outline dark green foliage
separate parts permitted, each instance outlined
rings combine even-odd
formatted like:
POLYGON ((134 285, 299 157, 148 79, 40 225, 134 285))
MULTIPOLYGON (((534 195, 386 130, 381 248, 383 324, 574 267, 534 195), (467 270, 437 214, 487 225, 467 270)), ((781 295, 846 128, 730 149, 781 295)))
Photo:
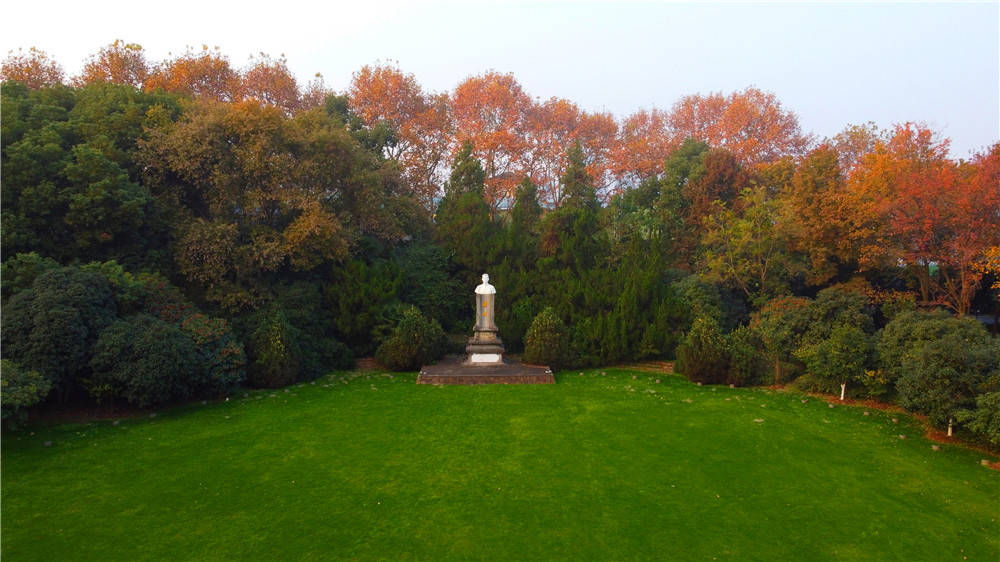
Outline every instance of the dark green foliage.
POLYGON ((60 264, 51 258, 43 257, 35 252, 17 254, 0 265, 0 282, 2 282, 2 293, 4 301, 17 293, 30 287, 37 277, 48 270, 59 268, 60 264))
POLYGON ((31 288, 23 291, 12 297, 4 308, 2 322, 2 346, 4 355, 29 370, 37 370, 47 377, 56 389, 66 396, 78 375, 85 372, 90 359, 91 349, 98 336, 116 318, 116 305, 107 281, 100 275, 71 267, 48 270, 36 278, 31 288))
POLYGON ((472 156, 474 147, 470 141, 466 140, 455 157, 450 178, 445 187, 445 196, 459 195, 467 193, 478 193, 482 196, 484 189, 485 173, 479 160, 472 156))
POLYGON ((771 300, 753 315, 750 326, 757 334, 761 342, 764 355, 774 367, 774 383, 786 382, 793 378, 787 369, 783 370, 783 365, 792 359, 793 352, 799 347, 803 336, 810 327, 810 318, 808 310, 811 300, 798 297, 781 297, 771 300))
POLYGON ((402 277, 400 292, 402 301, 416 306, 425 316, 435 319, 447 330, 464 332, 472 322, 471 302, 468 288, 457 278, 455 265, 450 258, 450 252, 444 247, 422 241, 414 241, 398 247, 392 261, 400 270, 402 277))
POLYGON ((343 369, 352 367, 354 363, 353 356, 348 348, 336 338, 334 324, 324 305, 322 293, 319 284, 299 281, 286 286, 279 286, 275 305, 282 310, 290 324, 295 328, 297 344, 301 354, 301 365, 297 380, 312 380, 334 369, 343 369))
POLYGON ((3 249, 5 253, 36 251, 63 262, 113 259, 131 265, 160 263, 166 228, 160 220, 155 201, 147 189, 139 184, 135 155, 137 141, 147 121, 147 109, 172 104, 172 98, 136 92, 132 87, 105 85, 76 90, 61 88, 23 91, 4 85, 4 130, 12 132, 11 138, 3 138, 3 249))
POLYGON ((199 312, 186 317, 180 323, 181 330, 194 342, 200 364, 205 373, 202 392, 213 394, 224 394, 232 391, 244 383, 246 379, 246 368, 247 360, 242 343, 237 340, 228 323, 222 319, 209 317, 199 312))
POLYGON ((111 260, 107 262, 95 262, 82 266, 81 269, 99 274, 108 282, 114 295, 119 315, 124 316, 139 312, 144 307, 148 292, 146 281, 138 276, 131 274, 115 261, 111 260))
POLYGON ((841 286, 835 286, 820 291, 806 309, 809 325, 802 338, 802 344, 812 344, 828 338, 837 327, 844 326, 855 327, 867 334, 873 333, 874 329, 873 315, 874 309, 867 297, 860 292, 841 286))
POLYGON ((876 348, 879 368, 892 386, 901 378, 905 371, 903 364, 905 356, 926 344, 937 340, 956 327, 954 318, 943 311, 927 312, 913 310, 899 313, 878 334, 876 348))
POLYGON ((727 382, 739 386, 745 386, 763 383, 767 367, 764 357, 761 351, 763 345, 757 333, 748 326, 742 326, 727 335, 727 346, 729 358, 729 373, 727 377, 727 382))
POLYGON ((941 319, 948 329, 933 341, 914 342, 903 355, 900 365, 902 372, 896 383, 900 405, 909 410, 926 414, 930 423, 943 428, 960 410, 973 408, 977 394, 992 377, 1000 375, 1000 343, 990 336, 982 325, 972 319, 941 319))
POLYGON ((289 321, 284 311, 280 308, 275 306, 252 315, 249 321, 249 329, 246 340, 248 360, 247 382, 254 387, 275 388, 285 386, 298 380, 303 358, 299 340, 299 332, 289 321))
POLYGON ((376 359, 389 368, 398 371, 413 370, 430 363, 444 354, 447 344, 444 332, 437 321, 422 314, 416 307, 410 306, 404 311, 401 319, 392 334, 381 344, 376 352, 376 359))
POLYGON ((51 389, 51 383, 47 378, 38 372, 24 369, 12 361, 4 359, 0 363, 0 418, 6 425, 15 426, 27 418, 27 409, 43 401, 51 389))
POLYGON ((116 322, 102 332, 95 346, 90 364, 94 373, 87 383, 88 391, 99 401, 108 398, 124 398, 128 403, 141 407, 157 405, 190 397, 205 386, 205 369, 194 342, 180 328, 148 315, 136 315, 116 322))
POLYGON ((822 390, 832 392, 839 390, 839 385, 847 385, 852 382, 861 382, 864 378, 864 374, 871 361, 872 347, 870 336, 857 327, 847 324, 841 324, 836 326, 828 337, 818 342, 804 345, 795 352, 795 357, 804 363, 808 373, 817 378, 824 386, 822 390))
POLYGON ((572 351, 569 331, 564 323, 556 314, 552 307, 545 307, 533 320, 524 337, 525 342, 524 361, 533 364, 547 365, 553 369, 559 369, 569 366, 572 362, 572 351))
POLYGON ((398 302, 402 281, 402 273, 397 265, 381 260, 369 265, 364 260, 353 259, 333 268, 330 283, 324 287, 324 297, 336 332, 357 355, 365 356, 373 353, 377 345, 374 335, 375 328, 385 321, 386 308, 398 302))
POLYGON ((958 411, 956 417, 966 428, 980 436, 993 445, 1000 445, 1000 391, 994 391, 976 396, 975 407, 958 411))
POLYGON ((729 353, 727 343, 716 322, 710 319, 698 318, 693 324, 691 329, 678 347, 676 369, 691 381, 709 384, 719 384, 726 383, 729 371, 729 353))

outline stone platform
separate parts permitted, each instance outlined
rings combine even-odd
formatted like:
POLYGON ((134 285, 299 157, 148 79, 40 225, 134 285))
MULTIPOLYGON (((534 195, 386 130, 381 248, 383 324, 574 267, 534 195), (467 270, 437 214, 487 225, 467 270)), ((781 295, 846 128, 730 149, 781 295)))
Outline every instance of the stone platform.
POLYGON ((434 364, 422 368, 417 379, 417 384, 454 384, 463 385, 486 384, 554 384, 555 380, 551 370, 544 366, 527 365, 504 358, 503 363, 493 364, 471 365, 465 363, 465 357, 455 356, 450 356, 434 364))

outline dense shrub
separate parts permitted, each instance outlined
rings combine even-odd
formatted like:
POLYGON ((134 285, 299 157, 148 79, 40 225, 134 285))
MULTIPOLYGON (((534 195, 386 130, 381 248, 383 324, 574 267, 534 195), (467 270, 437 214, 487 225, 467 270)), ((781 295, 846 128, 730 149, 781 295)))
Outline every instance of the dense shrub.
POLYGON ((834 328, 830 336, 816 343, 804 345, 795 352, 795 356, 806 365, 807 372, 817 379, 823 386, 820 390, 827 391, 836 390, 839 384, 842 396, 846 393, 846 387, 851 381, 860 382, 870 362, 871 344, 869 336, 862 330, 854 326, 842 324, 834 328))
POLYGON ((1000 445, 1000 391, 994 391, 977 396, 974 408, 961 410, 955 414, 957 418, 968 429, 981 436, 994 445, 1000 445))
POLYGON ((297 381, 302 364, 302 353, 299 341, 300 333, 289 321, 284 311, 279 307, 272 307, 254 314, 250 320, 250 328, 246 343, 249 361, 247 380, 252 386, 270 388, 285 386, 297 381))
POLYGON ((300 369, 295 380, 311 380, 317 378, 332 369, 347 369, 353 367, 354 363, 353 355, 348 347, 334 337, 335 327, 328 310, 324 305, 323 292, 318 284, 302 281, 279 287, 276 301, 273 306, 279 307, 296 331, 296 338, 301 360, 300 369))
POLYGON ((903 358, 928 342, 936 341, 950 331, 963 328, 966 332, 975 327, 968 324, 961 325, 950 315, 943 311, 926 312, 915 310, 900 312, 878 333, 876 347, 877 359, 879 367, 892 390, 904 372, 903 358))
POLYGON ((793 353, 800 346, 803 336, 810 327, 810 317, 808 309, 811 300, 799 297, 779 297, 768 302, 752 316, 751 326, 760 338, 764 355, 774 367, 774 383, 786 382, 794 378, 784 364, 793 358, 793 353))
POLYGON ((45 399, 51 389, 51 384, 48 379, 36 371, 25 370, 12 361, 4 359, 0 363, 0 419, 11 426, 15 426, 26 419, 27 409, 39 403, 45 399))
POLYGON ((38 276, 47 271, 61 267, 59 263, 50 258, 40 256, 35 252, 17 254, 0 265, 0 279, 2 279, 2 295, 4 300, 30 287, 38 276))
POLYGON ((200 363, 205 372, 204 392, 223 394, 231 391, 242 384, 246 379, 246 368, 247 360, 242 343, 238 341, 225 320, 211 317, 199 313, 188 316, 180 324, 181 329, 194 343, 200 363))
POLYGON ((825 340, 839 327, 848 326, 856 328, 867 334, 872 333, 874 326, 872 314, 874 309, 869 300, 863 293, 844 286, 833 286, 820 291, 814 300, 809 303, 805 311, 807 325, 801 340, 802 344, 809 345, 825 340))
POLYGON ((765 363, 763 355, 760 350, 762 346, 759 336, 750 326, 741 326, 727 336, 728 342, 727 346, 729 357, 729 367, 727 382, 738 386, 745 386, 757 384, 763 381, 767 367, 765 363))
POLYGON ((983 326, 973 320, 963 319, 951 319, 950 329, 936 340, 914 345, 902 356, 902 373, 897 383, 900 404, 906 409, 926 414, 930 422, 939 427, 945 427, 959 410, 973 408, 981 388, 1000 371, 1000 344, 991 337, 983 326))
POLYGON ((100 401, 109 398, 123 398, 131 404, 143 407, 160 404, 189 397, 206 386, 205 371, 194 343, 180 328, 148 315, 136 315, 116 322, 102 332, 94 348, 94 353, 90 363, 93 373, 87 384, 89 393, 100 401))
POLYGON ((46 271, 37 277, 30 288, 13 296, 3 310, 2 325, 2 346, 4 355, 29 370, 37 370, 49 379, 65 398, 79 374, 86 372, 92 348, 99 335, 116 318, 116 305, 107 281, 100 275, 73 267, 64 267, 46 271))
POLYGON ((416 307, 410 306, 405 310, 401 319, 395 330, 379 347, 376 352, 376 359, 392 370, 414 370, 440 357, 445 351, 447 344, 445 334, 437 320, 427 318, 416 307))
POLYGON ((572 360, 572 350, 569 330, 557 315, 552 307, 546 307, 533 320, 525 335, 525 348, 523 358, 526 363, 547 365, 554 369, 562 368, 569 365, 572 360))
POLYGON ((678 348, 678 355, 676 368, 690 380, 707 384, 720 384, 726 382, 729 371, 729 353, 727 343, 716 322, 710 319, 698 318, 678 348))

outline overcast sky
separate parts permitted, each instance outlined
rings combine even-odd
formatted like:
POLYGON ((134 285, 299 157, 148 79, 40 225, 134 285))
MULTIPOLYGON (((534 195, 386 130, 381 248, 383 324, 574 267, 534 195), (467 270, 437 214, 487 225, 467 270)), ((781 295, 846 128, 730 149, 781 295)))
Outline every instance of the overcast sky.
POLYGON ((343 92, 353 73, 366 64, 392 60, 430 91, 450 91, 464 78, 490 69, 513 73, 529 94, 544 99, 555 96, 570 99, 585 109, 607 111, 621 117, 641 108, 669 108, 682 96, 695 93, 732 92, 752 85, 776 94, 785 108, 797 113, 802 128, 821 137, 833 135, 848 125, 872 121, 884 128, 903 121, 923 121, 952 141, 952 157, 963 158, 1000 140, 1000 1, 929 3, 907 2, 733 2, 701 4, 664 2, 626 3, 594 2, 417 2, 369 1, 344 3, 316 0, 214 2, 206 0, 75 2, 18 2, 5 6, 0 42, 3 52, 34 46, 51 54, 71 76, 79 72, 86 58, 117 38, 143 45, 151 62, 191 47, 218 46, 234 66, 244 66, 252 53, 284 54, 302 84, 320 71, 328 86, 343 92))

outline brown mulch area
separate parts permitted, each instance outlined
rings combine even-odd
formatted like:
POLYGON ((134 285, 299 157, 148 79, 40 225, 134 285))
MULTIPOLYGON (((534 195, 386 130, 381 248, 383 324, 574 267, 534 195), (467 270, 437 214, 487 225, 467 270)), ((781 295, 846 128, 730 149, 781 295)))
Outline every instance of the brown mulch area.
POLYGON ((44 426, 63 424, 88 423, 97 421, 146 416, 155 410, 126 406, 66 405, 58 405, 49 404, 29 410, 29 422, 33 424, 37 423, 44 426))
POLYGON ((670 374, 674 374, 674 363, 669 361, 644 361, 646 362, 630 363, 621 365, 621 367, 645 372, 649 372, 670 374))

